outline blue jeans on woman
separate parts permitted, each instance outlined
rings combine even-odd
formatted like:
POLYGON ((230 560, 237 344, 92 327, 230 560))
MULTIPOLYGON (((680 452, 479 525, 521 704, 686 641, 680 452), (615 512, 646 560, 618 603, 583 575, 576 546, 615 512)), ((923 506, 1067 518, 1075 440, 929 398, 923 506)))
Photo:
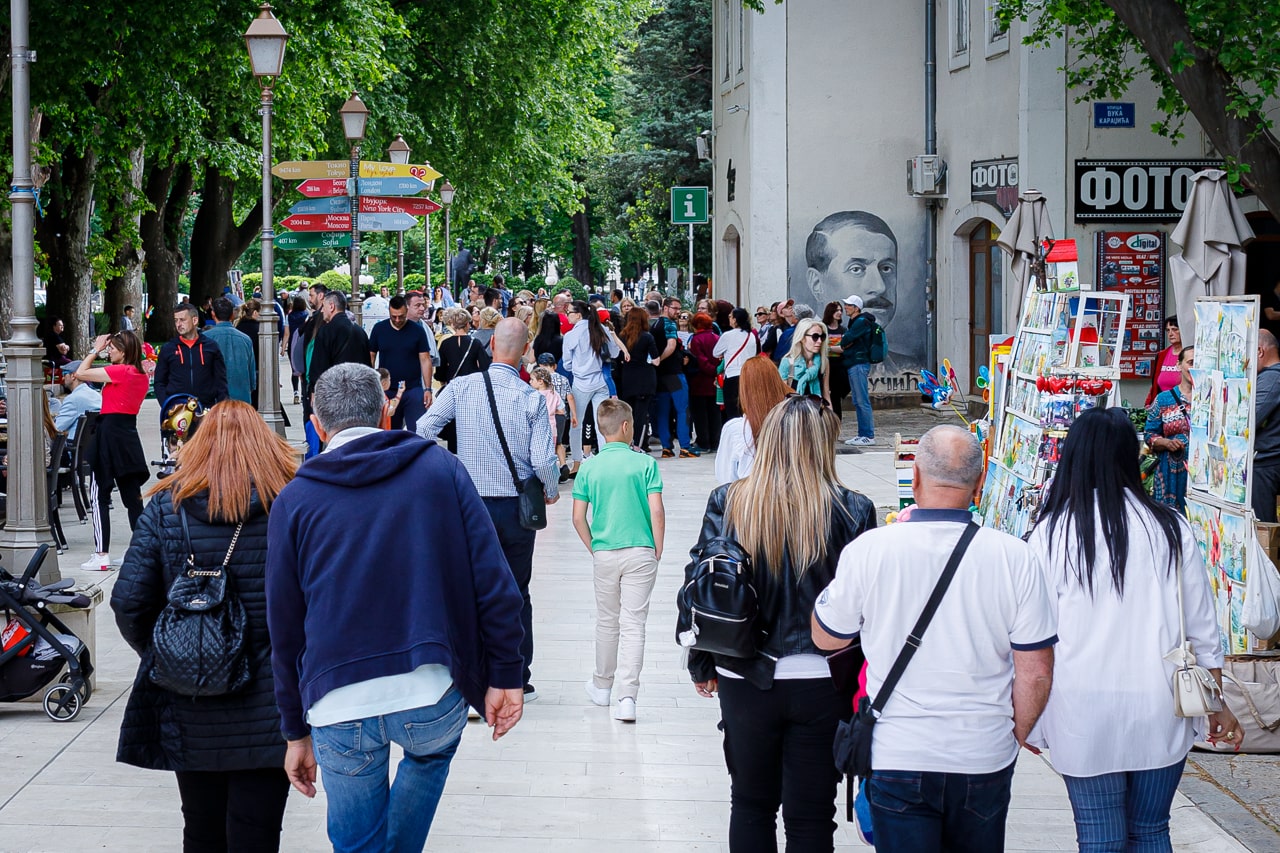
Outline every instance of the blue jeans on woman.
POLYGON ((316 760, 322 772, 321 780, 328 799, 327 828, 335 853, 378 853, 422 850, 447 778, 449 767, 467 720, 466 702, 457 688, 452 688, 434 705, 311 729, 316 760), (398 766, 393 786, 388 784, 390 744, 393 740, 403 748, 404 756, 398 766))
POLYGON ((1105 853, 1111 851, 1134 853, 1165 853, 1172 850, 1169 828, 1171 804, 1182 775, 1185 759, 1160 769, 1111 773, 1088 777, 1064 776, 1077 830, 1077 842, 1081 853, 1105 853))

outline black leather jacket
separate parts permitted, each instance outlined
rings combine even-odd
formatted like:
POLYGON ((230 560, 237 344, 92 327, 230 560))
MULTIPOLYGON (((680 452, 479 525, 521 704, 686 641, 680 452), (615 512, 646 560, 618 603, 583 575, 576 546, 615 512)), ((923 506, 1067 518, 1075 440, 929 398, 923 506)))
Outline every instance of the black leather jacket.
MULTIPOLYGON (((838 505, 833 510, 825 555, 822 560, 808 569, 798 580, 788 557, 780 575, 792 582, 780 583, 763 563, 756 561, 753 580, 760 607, 757 623, 761 633, 761 644, 754 658, 736 658, 695 651, 690 652, 688 666, 693 682, 704 682, 717 677, 715 670, 717 666, 740 675, 759 689, 771 689, 776 661, 782 657, 798 654, 825 654, 812 644, 810 619, 817 596, 834 579, 837 563, 844 547, 864 532, 876 526, 875 508, 870 500, 859 493, 840 488, 838 505)), ((685 581, 690 580, 703 547, 716 536, 729 535, 724 529, 724 509, 729 485, 723 485, 711 493, 698 542, 690 552, 691 560, 685 570, 685 581)))

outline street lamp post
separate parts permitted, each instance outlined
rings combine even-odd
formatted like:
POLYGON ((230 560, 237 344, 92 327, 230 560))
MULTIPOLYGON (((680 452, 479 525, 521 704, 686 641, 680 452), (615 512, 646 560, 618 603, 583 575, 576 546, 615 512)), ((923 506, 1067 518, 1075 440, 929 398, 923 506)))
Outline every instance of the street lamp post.
POLYGON ((271 163, 273 84, 281 74, 288 35, 273 14, 269 3, 262 3, 258 16, 250 25, 244 36, 253 72, 261 87, 262 145, 262 217, 261 240, 262 301, 257 346, 258 372, 258 409, 267 424, 281 437, 285 437, 285 427, 281 409, 279 381, 279 340, 273 278, 274 264, 274 241, 271 163))
POLYGON ((359 290, 360 266, 359 195, 358 190, 360 143, 364 138, 369 111, 356 92, 343 104, 339 111, 342 118, 345 138, 351 145, 350 151, 349 192, 352 198, 350 265, 352 288, 351 308, 356 318, 356 324, 360 325, 362 321, 361 312, 362 299, 359 290))
MULTIPOLYGON (((431 278, 431 237, 430 214, 427 214, 424 219, 425 263, 425 282, 423 290, 425 299, 430 302, 433 297, 433 288, 431 278)), ((428 192, 434 192, 436 180, 432 179, 428 184, 428 192)), ((430 172, 431 165, 429 161, 423 163, 430 172)))
MULTIPOLYGON (((398 164, 407 164, 409 161, 411 148, 404 140, 402 134, 397 134, 395 140, 388 146, 388 154, 390 162, 398 164)), ((403 293, 404 287, 404 231, 396 231, 397 249, 397 294, 403 293)))
MULTIPOLYGON (((36 199, 31 173, 30 102, 30 65, 36 54, 29 50, 29 8, 27 0, 13 0, 11 7, 11 33, 12 135, 13 176, 10 190, 12 247, 11 266, 13 290, 12 337, 5 342, 8 428, 7 522, 0 534, 0 549, 9 571, 19 575, 38 546, 50 541, 47 482, 43 451, 43 348, 35 333, 37 324, 34 300, 34 230, 36 199)), ((38 580, 44 584, 61 578, 56 553, 51 548, 42 565, 38 580)))
POLYGON ((445 211, 445 237, 446 259, 446 277, 456 302, 460 298, 453 270, 453 253, 450 241, 450 210, 455 194, 455 189, 447 179, 441 188, 440 195, 445 211))

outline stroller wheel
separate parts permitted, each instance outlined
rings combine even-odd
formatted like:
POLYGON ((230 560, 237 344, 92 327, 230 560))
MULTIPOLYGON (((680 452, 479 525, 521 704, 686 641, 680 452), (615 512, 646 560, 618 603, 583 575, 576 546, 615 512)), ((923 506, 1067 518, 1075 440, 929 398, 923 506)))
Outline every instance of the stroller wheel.
MULTIPOLYGON (((78 688, 79 697, 82 705, 87 704, 92 694, 92 690, 87 679, 81 677, 81 682, 78 688)), ((72 685, 72 676, 69 672, 62 675, 60 683, 72 685)))
POLYGON ((44 710, 51 720, 62 722, 73 721, 78 715, 82 706, 79 695, 67 684, 60 683, 54 685, 47 690, 44 696, 43 703, 44 710))

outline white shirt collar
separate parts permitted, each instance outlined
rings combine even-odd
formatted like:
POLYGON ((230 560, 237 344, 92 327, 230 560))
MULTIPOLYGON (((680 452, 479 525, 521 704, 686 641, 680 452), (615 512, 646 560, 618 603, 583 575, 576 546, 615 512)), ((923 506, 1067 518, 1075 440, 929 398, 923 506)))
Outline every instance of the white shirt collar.
POLYGON ((340 448, 346 444, 368 435, 382 431, 376 427, 352 427, 343 430, 330 439, 323 452, 328 452, 340 448))

